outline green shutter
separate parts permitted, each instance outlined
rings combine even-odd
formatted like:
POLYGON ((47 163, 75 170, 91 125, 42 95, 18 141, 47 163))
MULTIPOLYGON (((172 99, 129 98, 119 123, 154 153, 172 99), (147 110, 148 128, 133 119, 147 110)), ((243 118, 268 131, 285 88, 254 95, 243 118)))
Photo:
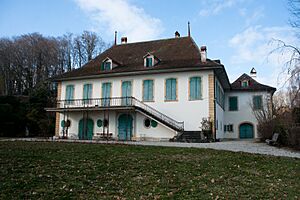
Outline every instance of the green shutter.
POLYGON ((253 99, 253 105, 254 109, 262 109, 262 96, 254 96, 253 99))
POLYGON ((197 77, 196 88, 196 99, 199 99, 197 100, 201 99, 202 94, 200 93, 202 93, 201 88, 201 77, 197 77))
POLYGON ((104 62, 102 62, 101 65, 100 70, 103 71, 104 71, 104 62))
POLYGON ((92 98, 92 84, 85 84, 83 90, 83 95, 84 103, 86 104, 91 102, 88 100, 92 98))
POLYGON ((177 89, 176 83, 177 85, 176 80, 175 78, 169 78, 171 79, 167 79, 166 82, 166 95, 165 99, 169 101, 172 100, 170 101, 176 100, 177 94, 176 88, 177 89))
POLYGON ((88 86, 86 83, 84 86, 83 97, 83 99, 87 99, 88 97, 88 86))
POLYGON ((122 82, 122 97, 127 97, 131 96, 131 81, 126 81, 122 82))
POLYGON ((88 98, 91 99, 92 97, 92 84, 88 84, 88 98))
POLYGON ((153 80, 144 80, 143 83, 143 101, 153 101, 153 80))
POLYGON ((172 79, 172 89, 171 100, 176 100, 176 95, 177 97, 176 91, 177 93, 176 88, 176 79, 172 79))
POLYGON ((234 111, 238 110, 238 101, 237 97, 229 97, 229 111, 234 111))
POLYGON ((148 84, 149 82, 148 87, 148 91, 149 89, 148 95, 148 99, 149 101, 153 101, 154 97, 153 92, 153 80, 148 80, 148 84))
POLYGON ((131 97, 129 96, 133 95, 130 93, 132 92, 131 89, 131 81, 123 81, 122 84, 122 97, 124 97, 126 98, 124 98, 122 100, 122 105, 128 105, 130 104, 130 100, 131 99, 125 97, 131 97))
POLYGON ((111 83, 107 82, 108 83, 103 83, 102 86, 102 105, 105 106, 109 106, 110 104, 110 98, 109 100, 111 93, 111 83))
POLYGON ((190 100, 197 100, 201 99, 201 78, 199 77, 193 77, 191 78, 190 79, 190 100))
POLYGON ((172 80, 171 79, 167 79, 166 82, 166 95, 165 99, 167 100, 171 100, 171 96, 172 92, 171 94, 172 84, 172 80))
POLYGON ((72 85, 67 85, 66 90, 66 101, 67 99, 66 103, 68 104, 72 104, 74 102, 72 101, 74 98, 74 86, 72 85))
POLYGON ((143 86, 143 100, 145 101, 149 101, 149 80, 145 80, 143 86))
POLYGON ((190 100, 195 100, 196 93, 195 95, 196 88, 194 87, 196 87, 195 83, 196 85, 195 78, 191 78, 190 81, 190 100))

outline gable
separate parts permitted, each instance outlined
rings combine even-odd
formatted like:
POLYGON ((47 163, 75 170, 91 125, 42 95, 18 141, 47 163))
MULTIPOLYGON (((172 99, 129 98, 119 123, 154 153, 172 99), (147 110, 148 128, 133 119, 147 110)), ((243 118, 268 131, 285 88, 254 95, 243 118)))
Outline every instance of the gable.
POLYGON ((274 93, 276 90, 276 88, 265 85, 262 84, 258 82, 248 75, 244 73, 243 75, 242 75, 236 80, 231 84, 231 90, 244 91, 269 91, 274 93))

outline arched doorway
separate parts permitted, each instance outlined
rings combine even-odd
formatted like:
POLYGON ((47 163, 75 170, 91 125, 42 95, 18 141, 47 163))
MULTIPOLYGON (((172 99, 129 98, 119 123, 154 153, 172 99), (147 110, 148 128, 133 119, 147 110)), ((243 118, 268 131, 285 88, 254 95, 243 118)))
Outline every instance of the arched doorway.
POLYGON ((121 140, 131 140, 132 135, 133 123, 133 119, 131 115, 127 114, 121 114, 118 119, 118 139, 121 140))
POLYGON ((240 139, 243 139, 254 138, 254 132, 253 125, 249 123, 242 123, 241 125, 240 123, 239 129, 239 133, 240 139))
POLYGON ((93 136, 93 131, 94 123, 92 119, 81 119, 79 122, 79 129, 78 136, 80 140, 92 140, 93 136))

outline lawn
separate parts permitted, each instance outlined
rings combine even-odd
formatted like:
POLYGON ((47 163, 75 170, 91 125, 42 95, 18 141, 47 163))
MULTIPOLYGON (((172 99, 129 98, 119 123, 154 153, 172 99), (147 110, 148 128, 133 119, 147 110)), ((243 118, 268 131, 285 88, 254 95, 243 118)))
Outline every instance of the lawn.
POLYGON ((0 199, 59 199, 63 198, 100 199, 216 199, 246 199, 250 198, 279 199, 300 199, 300 160, 296 159, 213 150, 189 148, 157 147, 91 144, 43 142, 0 142, 0 199))

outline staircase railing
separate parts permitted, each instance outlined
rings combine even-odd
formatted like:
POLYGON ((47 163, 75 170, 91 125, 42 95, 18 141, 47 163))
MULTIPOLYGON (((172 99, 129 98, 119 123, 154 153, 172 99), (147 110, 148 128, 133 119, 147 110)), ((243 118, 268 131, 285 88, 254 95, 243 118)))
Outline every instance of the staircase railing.
POLYGON ((134 106, 138 107, 142 109, 155 116, 163 121, 164 121, 176 128, 178 130, 183 131, 184 129, 184 122, 179 122, 164 114, 150 106, 144 103, 133 97, 131 98, 133 98, 134 106))
POLYGON ((93 108, 97 107, 101 108, 122 107, 135 107, 139 108, 157 118, 167 123, 171 126, 180 131, 184 131, 184 122, 179 122, 164 114, 150 106, 144 103, 133 97, 113 97, 111 98, 98 98, 82 99, 60 100, 57 101, 57 108, 93 108))

